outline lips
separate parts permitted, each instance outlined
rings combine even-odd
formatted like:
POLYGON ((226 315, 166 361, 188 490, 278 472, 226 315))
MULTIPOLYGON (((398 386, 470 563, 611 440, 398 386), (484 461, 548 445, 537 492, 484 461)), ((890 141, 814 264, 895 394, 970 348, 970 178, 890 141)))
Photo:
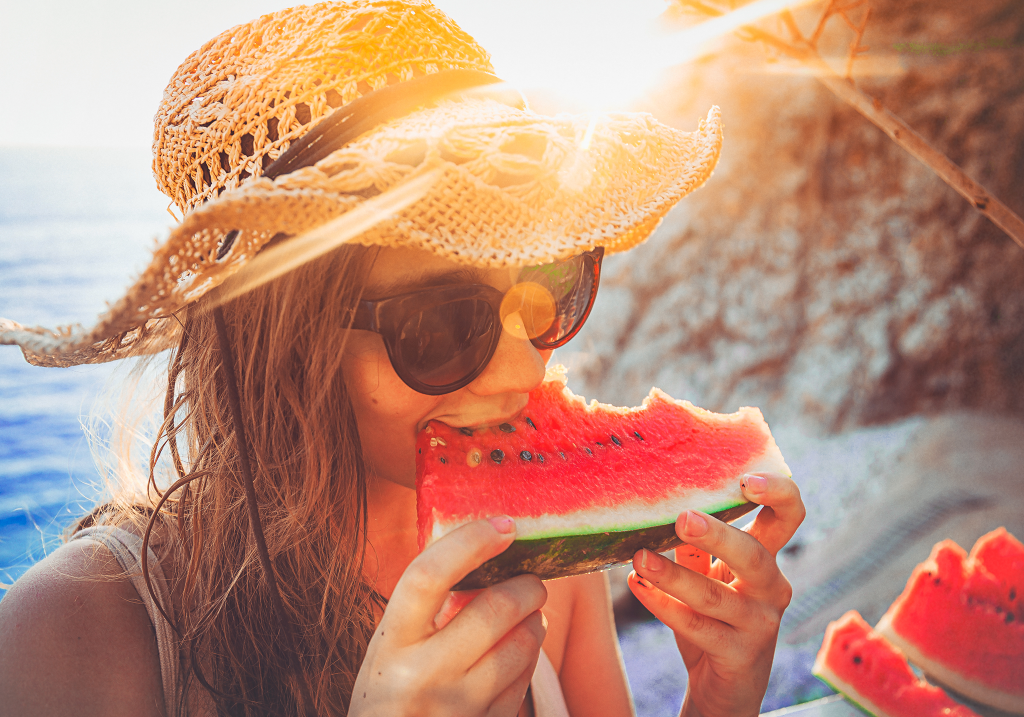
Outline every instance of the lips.
POLYGON ((471 407, 454 414, 447 414, 430 418, 421 423, 417 430, 422 430, 430 420, 435 420, 457 429, 463 427, 477 429, 495 426, 508 422, 524 410, 528 402, 528 394, 524 394, 515 397, 513 406, 504 406, 497 410, 495 406, 481 406, 475 409, 471 407))

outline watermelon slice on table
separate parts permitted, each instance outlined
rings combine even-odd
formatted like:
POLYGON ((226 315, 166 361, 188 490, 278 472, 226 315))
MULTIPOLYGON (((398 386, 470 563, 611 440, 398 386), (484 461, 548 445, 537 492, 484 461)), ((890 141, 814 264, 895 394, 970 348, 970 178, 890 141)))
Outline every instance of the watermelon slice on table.
POLYGON ((502 425, 474 430, 431 421, 420 433, 417 443, 417 500, 419 545, 421 549, 460 526, 480 518, 506 514, 516 520, 517 539, 505 552, 484 564, 457 585, 456 590, 483 587, 528 571, 546 579, 601 570, 630 560, 641 546, 661 552, 681 543, 674 532, 674 522, 682 511, 693 508, 732 521, 757 506, 745 500, 740 487, 741 476, 752 471, 791 474, 758 408, 744 408, 733 414, 714 414, 653 389, 640 408, 621 408, 587 401, 567 390, 564 368, 553 367, 542 384, 530 394, 528 406, 515 418, 502 425))
POLYGON ((941 688, 929 684, 915 676, 901 651, 871 628, 856 610, 851 610, 827 627, 823 642, 811 672, 864 711, 877 717, 979 717, 976 713, 951 699, 941 688))
POLYGON ((969 556, 953 541, 943 541, 934 546, 929 559, 915 568, 904 591, 879 622, 877 630, 899 647, 932 679, 977 702, 1010 712, 1024 714, 1024 607, 1020 594, 1024 589, 1024 545, 1001 528, 980 538, 969 556))

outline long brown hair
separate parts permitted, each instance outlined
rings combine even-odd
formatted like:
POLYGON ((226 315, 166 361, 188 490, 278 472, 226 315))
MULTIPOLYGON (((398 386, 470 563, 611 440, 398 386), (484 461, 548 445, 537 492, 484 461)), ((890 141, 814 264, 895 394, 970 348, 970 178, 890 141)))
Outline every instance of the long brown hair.
MULTIPOLYGON (((232 346, 262 525, 286 612, 296 634, 298 655, 319 714, 343 716, 382 601, 363 575, 367 513, 366 477, 355 419, 341 370, 349 308, 354 306, 377 250, 346 246, 222 306, 232 346)), ((211 692, 221 713, 233 715, 297 714, 301 703, 249 526, 213 318, 206 302, 186 309, 180 346, 170 354, 164 416, 149 458, 151 506, 115 501, 104 504, 76 525, 76 530, 96 522, 141 524, 140 514, 148 515, 147 536, 152 529, 161 559, 174 566, 174 593, 181 603, 170 619, 178 635, 187 679, 211 692), (164 452, 171 453, 174 484, 161 491, 156 474, 164 452)))

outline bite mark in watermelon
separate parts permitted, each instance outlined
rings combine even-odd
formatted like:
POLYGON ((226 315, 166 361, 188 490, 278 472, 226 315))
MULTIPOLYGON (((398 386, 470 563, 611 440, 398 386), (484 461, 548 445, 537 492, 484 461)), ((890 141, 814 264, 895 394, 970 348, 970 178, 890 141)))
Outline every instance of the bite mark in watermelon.
POLYGON ((599 570, 628 561, 641 546, 662 552, 680 543, 673 526, 680 512, 694 508, 730 521, 756 507, 744 498, 739 481, 745 473, 764 472, 791 474, 758 408, 744 408, 734 414, 714 414, 653 389, 640 408, 621 408, 583 399, 568 391, 564 368, 553 367, 542 384, 530 394, 528 405, 517 417, 499 426, 471 430, 432 421, 417 437, 417 507, 420 550, 468 521, 505 514, 516 520, 517 538, 511 547, 460 582, 457 589, 482 587, 527 571, 546 579, 599 570))
POLYGON ((914 674, 901 651, 875 631, 854 609, 827 626, 824 640, 812 669, 813 674, 826 683, 862 710, 877 717, 979 717, 972 710, 955 702, 943 690, 920 679, 914 674))
POLYGON ((1024 546, 1003 528, 980 537, 969 555, 956 543, 946 540, 935 545, 929 559, 915 568, 904 591, 879 622, 877 630, 906 653, 910 660, 936 681, 973 700, 1005 711, 1024 714, 1024 603, 1020 594, 1024 589, 1024 546))

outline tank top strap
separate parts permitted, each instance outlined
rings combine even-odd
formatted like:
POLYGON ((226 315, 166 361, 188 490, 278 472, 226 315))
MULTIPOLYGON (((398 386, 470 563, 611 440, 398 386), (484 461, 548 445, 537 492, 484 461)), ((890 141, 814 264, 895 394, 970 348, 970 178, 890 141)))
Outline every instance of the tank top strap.
POLYGON ((569 717, 568 711, 559 679, 550 660, 542 648, 541 649, 530 687, 534 706, 535 717, 569 717))
POLYGON ((157 602, 169 613, 171 604, 168 585, 158 559, 151 549, 147 549, 147 559, 153 596, 148 589, 142 571, 142 538, 131 532, 112 526, 94 526, 82 530, 73 535, 70 540, 87 539, 102 545, 111 552, 139 595, 149 615, 154 631, 159 656, 166 713, 167 717, 177 717, 179 702, 179 663, 176 637, 171 627, 158 609, 157 602))

